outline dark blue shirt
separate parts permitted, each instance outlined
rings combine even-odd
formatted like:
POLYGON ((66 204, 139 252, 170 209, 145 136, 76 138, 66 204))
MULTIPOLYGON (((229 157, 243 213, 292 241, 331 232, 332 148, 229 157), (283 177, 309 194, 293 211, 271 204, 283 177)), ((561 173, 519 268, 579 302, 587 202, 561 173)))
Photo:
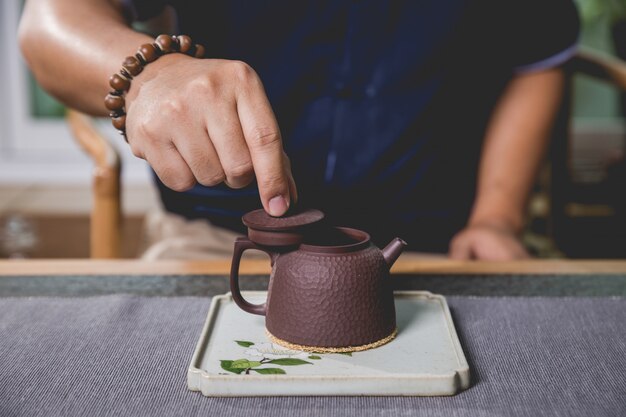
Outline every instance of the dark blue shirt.
MULTIPOLYGON (((445 251, 451 236, 464 226, 473 201, 479 157, 486 123, 500 93, 516 71, 530 71, 560 64, 570 56, 578 34, 577 12, 570 0, 541 0, 313 1, 217 1, 208 3, 174 0, 169 2, 177 11, 180 30, 207 47, 206 57, 243 60, 259 73, 278 120, 303 205, 323 209, 332 223, 366 229, 380 244, 396 235, 403 237, 414 250, 445 251)), ((209 188, 198 185, 184 194, 171 191, 158 182, 165 208, 190 218, 206 218, 216 224, 233 229, 241 228, 240 215, 261 205, 254 186, 238 191, 222 186, 209 188)), ((136 19, 148 18, 163 8, 159 1, 135 1, 136 19)))

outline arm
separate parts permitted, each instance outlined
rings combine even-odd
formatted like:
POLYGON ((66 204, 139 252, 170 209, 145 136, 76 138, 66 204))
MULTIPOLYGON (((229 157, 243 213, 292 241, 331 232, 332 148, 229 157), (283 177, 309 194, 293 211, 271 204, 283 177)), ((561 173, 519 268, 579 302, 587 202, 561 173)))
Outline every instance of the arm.
POLYGON ((450 246, 450 257, 457 259, 503 260, 528 257, 517 237, 523 228, 527 199, 548 143, 550 130, 561 99, 564 77, 560 69, 552 69, 538 72, 516 76, 509 84, 496 107, 486 133, 479 170, 477 194, 467 227, 454 237, 450 246))
MULTIPOLYGON (((245 187, 256 177, 263 206, 271 214, 277 216, 285 214, 291 200, 298 199, 287 156, 283 152, 280 130, 258 75, 243 62, 209 59, 199 60, 180 54, 172 54, 160 58, 147 66, 133 81, 126 98, 126 132, 133 154, 148 161, 165 185, 177 191, 189 189, 197 182, 207 186, 213 186, 223 182, 234 188, 245 187)), ((95 115, 107 115, 102 101, 109 90, 108 77, 120 69, 124 57, 133 54, 141 44, 152 42, 152 38, 130 29, 116 0, 28 0, 19 29, 20 45, 29 65, 44 88, 68 105, 95 115)))
POLYGON ((108 111, 103 105, 103 99, 110 89, 107 81, 110 75, 118 71, 122 60, 133 52, 141 44, 151 42, 151 38, 147 35, 136 32, 130 28, 122 13, 122 9, 112 0, 82 0, 77 2, 70 0, 27 0, 19 28, 19 39, 21 48, 28 64, 42 87, 66 104, 89 114, 107 117, 108 111))

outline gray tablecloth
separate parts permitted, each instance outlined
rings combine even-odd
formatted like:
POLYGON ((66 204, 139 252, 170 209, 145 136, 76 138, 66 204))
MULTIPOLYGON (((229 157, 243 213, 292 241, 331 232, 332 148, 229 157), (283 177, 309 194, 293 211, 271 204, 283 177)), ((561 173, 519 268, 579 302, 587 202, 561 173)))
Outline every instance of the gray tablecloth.
POLYGON ((245 398, 208 398, 186 389, 186 371, 209 306, 209 299, 189 297, 155 298, 115 295, 86 298, 0 298, 0 416, 192 416, 201 415, 224 416, 375 416, 492 416, 496 415, 517 416, 557 415, 562 416, 626 416, 626 298, 498 298, 448 297, 456 325, 473 374, 473 383, 470 389, 453 397, 413 398, 353 397, 245 398))

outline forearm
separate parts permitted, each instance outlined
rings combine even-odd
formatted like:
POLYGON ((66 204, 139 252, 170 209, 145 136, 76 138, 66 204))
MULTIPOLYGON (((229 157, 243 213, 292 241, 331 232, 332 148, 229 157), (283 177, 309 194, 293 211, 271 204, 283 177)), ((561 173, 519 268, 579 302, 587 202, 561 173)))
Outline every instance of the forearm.
POLYGON ((134 52, 140 44, 150 41, 150 37, 132 30, 126 22, 121 9, 113 0, 29 0, 26 4, 19 30, 20 46, 27 61, 39 83, 49 92, 67 105, 95 115, 104 115, 108 113, 103 104, 103 100, 109 89, 108 84, 109 76, 118 71, 124 58, 134 52))
POLYGON ((564 78, 561 70, 554 69, 531 74, 519 76, 512 80, 497 105, 487 130, 480 163, 476 201, 469 220, 469 225, 489 224, 506 228, 517 234, 523 228, 525 210, 528 196, 547 146, 552 123, 561 99, 564 78))

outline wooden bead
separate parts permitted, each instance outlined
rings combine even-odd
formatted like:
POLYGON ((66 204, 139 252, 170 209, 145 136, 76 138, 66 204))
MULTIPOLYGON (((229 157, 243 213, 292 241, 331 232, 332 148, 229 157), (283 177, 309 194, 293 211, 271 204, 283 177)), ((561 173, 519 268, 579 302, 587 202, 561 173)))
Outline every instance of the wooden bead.
POLYGON ((112 119, 112 123, 114 127, 118 130, 125 130, 126 115, 124 114, 117 117, 113 117, 112 119))
POLYGON ((123 108, 125 104, 125 100, 122 96, 116 95, 109 93, 105 98, 105 105, 107 109, 112 110, 119 110, 123 108))
POLYGON ((177 37, 172 35, 171 37, 172 43, 172 48, 171 46, 172 52, 179 52, 180 46, 179 41, 177 37))
POLYGON ((153 44, 144 44, 139 47, 138 53, 143 59, 146 63, 150 63, 154 61, 158 58, 158 54, 157 49, 153 44))
POLYGON ((114 74, 110 77, 109 82, 110 86, 115 90, 120 91, 127 91, 130 87, 130 80, 123 76, 119 74, 114 74))
POLYGON ((144 59, 142 55, 140 53, 136 53, 135 56, 138 61, 139 61, 143 68, 147 63, 144 59))
POLYGON ((173 43, 172 38, 170 35, 162 34, 156 38, 155 43, 160 50, 164 53, 169 53, 173 51, 173 43))
POLYGON ((195 48, 196 49, 194 55, 197 58, 202 58, 204 57, 205 49, 202 45, 196 43, 195 48))
POLYGON ((133 56, 129 56, 127 57, 126 57, 122 64, 122 66, 127 72, 133 76, 135 76, 139 74, 143 69, 143 67, 141 63, 137 57, 133 56))
POLYGON ((185 35, 180 35, 182 36, 178 36, 179 45, 179 51, 182 53, 186 53, 191 49, 193 44, 192 40, 189 36, 185 35))
POLYGON ((121 76, 122 76, 128 79, 128 80, 132 80, 133 78, 126 70, 125 68, 121 68, 119 72, 121 76))

